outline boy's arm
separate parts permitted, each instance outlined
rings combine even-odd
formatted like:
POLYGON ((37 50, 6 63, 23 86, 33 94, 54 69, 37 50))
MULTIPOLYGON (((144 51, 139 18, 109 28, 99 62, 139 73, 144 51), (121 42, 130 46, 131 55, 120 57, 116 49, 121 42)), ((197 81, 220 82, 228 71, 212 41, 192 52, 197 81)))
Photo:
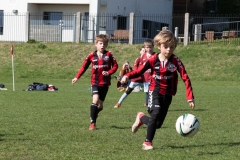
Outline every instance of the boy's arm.
MULTIPOLYGON (((184 66, 180 60, 178 60, 178 72, 179 72, 182 79, 185 84, 186 90, 186 98, 189 103, 192 102, 194 102, 194 98, 193 91, 191 83, 190 78, 189 78, 184 66)), ((193 106, 189 104, 191 107, 193 106)), ((193 105, 194 107, 194 104, 193 105)))
POLYGON ((109 71, 108 69, 108 74, 111 75, 116 72, 118 68, 118 64, 116 60, 112 54, 111 59, 111 61, 112 65, 111 63, 112 67, 109 71))
POLYGON ((83 62, 82 66, 81 67, 75 77, 75 78, 79 79, 85 72, 88 68, 91 63, 90 56, 92 54, 89 54, 83 62))
POLYGON ((194 101, 190 101, 189 104, 189 105, 193 110, 195 108, 195 104, 194 101))
POLYGON ((144 72, 150 68, 151 68, 150 62, 148 61, 144 64, 146 65, 142 65, 137 68, 139 69, 133 70, 134 71, 128 73, 124 75, 121 81, 122 84, 126 83, 128 79, 130 79, 138 77, 142 75, 143 75, 144 72))

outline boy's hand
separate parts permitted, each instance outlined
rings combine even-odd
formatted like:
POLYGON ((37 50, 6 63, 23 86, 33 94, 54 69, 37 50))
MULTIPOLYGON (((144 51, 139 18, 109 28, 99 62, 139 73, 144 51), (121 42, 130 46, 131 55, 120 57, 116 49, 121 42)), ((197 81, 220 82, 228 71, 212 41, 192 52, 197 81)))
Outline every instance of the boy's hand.
POLYGON ((128 80, 128 77, 127 76, 123 76, 121 80, 121 84, 126 84, 128 80))
POLYGON ((78 79, 77 78, 73 78, 72 80, 72 84, 76 83, 78 79))
POLYGON ((195 106, 194 101, 190 101, 189 104, 189 105, 193 110, 195 106))
POLYGON ((102 74, 105 76, 109 76, 109 73, 107 71, 103 71, 102 74))

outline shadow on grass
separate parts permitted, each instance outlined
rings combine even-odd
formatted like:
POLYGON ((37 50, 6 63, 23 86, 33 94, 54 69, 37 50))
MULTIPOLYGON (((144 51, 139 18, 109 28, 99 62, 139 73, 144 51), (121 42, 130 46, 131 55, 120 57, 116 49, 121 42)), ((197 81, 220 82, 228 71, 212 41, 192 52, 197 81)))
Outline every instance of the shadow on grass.
MULTIPOLYGON (((0 141, 4 141, 5 140, 1 138, 3 137, 6 136, 13 136, 24 135, 24 133, 19 133, 17 134, 0 134, 0 141)), ((25 140, 27 139, 23 139, 21 140, 25 140)), ((8 140, 9 140, 9 139, 8 138, 8 140)))
POLYGON ((177 109, 173 110, 169 109, 169 111, 193 111, 200 112, 207 111, 207 109, 192 109, 194 110, 190 109, 177 109))
POLYGON ((115 126, 110 126, 110 128, 121 129, 130 129, 131 127, 132 126, 124 127, 117 126, 113 125, 115 126))
MULTIPOLYGON (((196 145, 192 145, 176 146, 170 145, 166 147, 170 147, 172 149, 181 149, 192 148, 196 148, 208 146, 225 146, 229 147, 238 146, 240 145, 240 142, 228 142, 224 143, 218 143, 210 144, 196 145)), ((215 152, 207 151, 205 152, 199 152, 197 155, 199 156, 210 155, 214 155, 223 154, 220 152, 215 152)))
MULTIPOLYGON (((119 129, 131 129, 132 127, 131 126, 125 127, 116 126, 114 125, 115 126, 110 126, 110 128, 119 129)), ((148 127, 145 125, 140 127, 146 129, 148 127)), ((168 128, 166 127, 161 127, 161 129, 164 128, 168 128)))
POLYGON ((166 146, 169 147, 173 149, 179 149, 194 148, 200 147, 211 146, 226 146, 230 147, 235 146, 239 146, 240 144, 240 142, 228 142, 224 143, 219 143, 209 144, 195 145, 191 145, 177 146, 170 145, 166 146))

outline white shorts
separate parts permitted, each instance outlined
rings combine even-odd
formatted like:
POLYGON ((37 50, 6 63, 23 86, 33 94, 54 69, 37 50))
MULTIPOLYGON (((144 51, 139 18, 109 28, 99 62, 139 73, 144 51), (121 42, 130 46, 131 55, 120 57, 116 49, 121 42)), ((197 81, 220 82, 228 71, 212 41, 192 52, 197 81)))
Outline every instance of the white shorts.
POLYGON ((142 83, 136 82, 130 82, 129 86, 127 87, 131 88, 135 88, 137 86, 141 84, 142 83))
POLYGON ((150 82, 143 82, 144 92, 148 92, 149 88, 149 86, 150 82))

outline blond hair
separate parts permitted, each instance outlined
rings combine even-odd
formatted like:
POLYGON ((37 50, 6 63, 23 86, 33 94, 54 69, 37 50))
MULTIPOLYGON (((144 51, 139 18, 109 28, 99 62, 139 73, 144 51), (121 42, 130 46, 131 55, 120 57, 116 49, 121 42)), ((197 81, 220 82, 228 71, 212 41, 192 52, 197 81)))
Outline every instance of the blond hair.
POLYGON ((159 32, 154 38, 154 42, 156 46, 160 46, 162 44, 174 44, 176 48, 177 44, 177 41, 173 33, 169 30, 163 30, 159 32))
POLYGON ((103 34, 99 34, 101 35, 97 35, 95 38, 95 42, 96 44, 99 40, 100 41, 104 43, 108 44, 109 39, 108 36, 109 35, 103 34))

